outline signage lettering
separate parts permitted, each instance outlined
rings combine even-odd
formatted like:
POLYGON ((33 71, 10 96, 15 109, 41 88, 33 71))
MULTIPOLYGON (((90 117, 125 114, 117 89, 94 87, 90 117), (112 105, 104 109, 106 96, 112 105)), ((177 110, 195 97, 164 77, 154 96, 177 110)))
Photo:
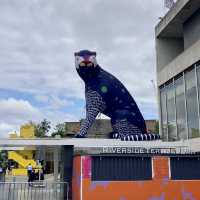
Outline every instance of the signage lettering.
POLYGON ((143 154, 192 154, 193 152, 187 147, 175 147, 171 148, 166 147, 160 148, 155 148, 137 147, 103 147, 102 152, 100 153, 109 154, 143 154))

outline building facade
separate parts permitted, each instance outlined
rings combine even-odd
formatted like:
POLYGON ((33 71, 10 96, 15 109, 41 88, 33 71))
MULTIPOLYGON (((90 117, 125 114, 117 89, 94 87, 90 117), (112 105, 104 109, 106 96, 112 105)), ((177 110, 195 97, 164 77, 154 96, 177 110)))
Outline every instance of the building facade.
POLYGON ((100 200, 105 199, 120 200, 124 199, 129 200, 137 199, 138 200, 155 200, 190 199, 200 199, 199 185, 200 183, 200 175, 199 171, 200 163, 199 157, 195 156, 154 155, 148 154, 143 155, 141 154, 118 154, 104 155, 81 155, 83 156, 75 155, 73 158, 73 165, 72 188, 73 200, 93 200, 91 199, 100 200))
MULTIPOLYGON (((92 138, 106 138, 108 137, 108 133, 113 131, 111 125, 110 119, 96 119, 93 124, 91 128, 89 129, 87 137, 92 138)), ((79 122, 65 122, 66 128, 66 137, 74 137, 74 134, 78 133, 80 129, 82 120, 79 122)), ((157 121, 153 119, 151 120, 145 120, 146 126, 148 131, 150 132, 157 133, 156 126, 157 121)))
POLYGON ((188 139, 200 137, 200 61, 200 1, 188 0, 178 0, 175 4, 161 20, 157 25, 155 29, 156 37, 157 74, 158 98, 159 99, 160 133, 164 141, 174 141, 184 139, 188 139))

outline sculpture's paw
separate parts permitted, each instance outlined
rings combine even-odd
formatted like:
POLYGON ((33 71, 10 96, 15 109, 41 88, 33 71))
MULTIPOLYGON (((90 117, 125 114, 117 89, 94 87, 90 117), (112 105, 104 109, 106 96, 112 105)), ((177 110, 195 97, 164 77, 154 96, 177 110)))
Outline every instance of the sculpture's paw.
POLYGON ((161 138, 159 134, 147 133, 149 134, 134 134, 123 136, 120 137, 122 141, 149 141, 156 140, 160 140, 161 138))
POLYGON ((78 133, 77 134, 76 133, 74 137, 77 138, 86 138, 86 136, 84 135, 82 135, 78 133))
POLYGON ((119 139, 120 138, 118 133, 116 132, 112 132, 108 133, 108 138, 113 139, 119 139))

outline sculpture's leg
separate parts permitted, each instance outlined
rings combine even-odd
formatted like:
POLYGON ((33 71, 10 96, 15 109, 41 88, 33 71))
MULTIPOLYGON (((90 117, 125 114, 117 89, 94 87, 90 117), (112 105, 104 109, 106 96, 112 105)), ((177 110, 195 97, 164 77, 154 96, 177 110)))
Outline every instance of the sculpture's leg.
POLYGON ((116 128, 115 127, 115 123, 111 118, 111 124, 113 131, 109 133, 108 134, 108 138, 115 139, 119 139, 119 137, 120 139, 119 134, 116 128))
POLYGON ((96 116, 105 109, 105 103, 102 98, 97 92, 91 90, 86 93, 86 118, 81 125, 80 133, 75 136, 75 137, 80 138, 84 138, 87 134, 88 129, 90 128, 95 120, 96 116))
MULTIPOLYGON (((158 134, 146 133, 142 133, 140 129, 134 125, 129 122, 128 120, 124 119, 122 120, 115 120, 117 121, 113 124, 112 125, 115 135, 117 135, 117 138, 119 138, 124 141, 140 141, 155 140, 160 139, 160 136, 158 134)), ((115 138, 114 136, 113 138, 115 138)))

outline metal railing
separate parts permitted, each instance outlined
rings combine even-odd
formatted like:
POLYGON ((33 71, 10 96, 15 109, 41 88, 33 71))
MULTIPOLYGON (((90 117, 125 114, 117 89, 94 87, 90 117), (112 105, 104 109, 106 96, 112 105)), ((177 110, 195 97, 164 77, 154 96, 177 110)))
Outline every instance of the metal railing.
POLYGON ((64 196, 67 196, 66 200, 68 200, 68 194, 69 189, 68 184, 67 182, 30 182, 32 183, 24 182, 0 182, 0 200, 64 200, 64 196), (67 190, 67 195, 66 194, 64 195, 64 191, 65 193, 67 190))

